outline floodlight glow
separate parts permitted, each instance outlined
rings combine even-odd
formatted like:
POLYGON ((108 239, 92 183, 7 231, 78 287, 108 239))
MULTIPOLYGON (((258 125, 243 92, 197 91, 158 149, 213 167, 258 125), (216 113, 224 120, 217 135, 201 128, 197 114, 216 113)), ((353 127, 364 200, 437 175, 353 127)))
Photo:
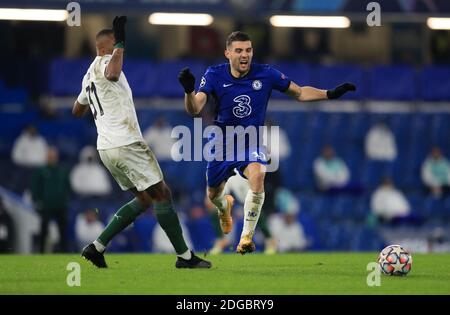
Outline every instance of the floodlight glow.
POLYGON ((149 16, 149 23, 157 25, 188 25, 203 26, 210 25, 213 21, 213 17, 208 14, 199 14, 177 13, 167 13, 157 12, 159 13, 154 13, 149 16))
POLYGON ((443 18, 431 17, 427 19, 427 25, 430 29, 437 30, 450 30, 450 18, 443 18))
POLYGON ((343 16, 303 16, 281 15, 275 15, 270 18, 270 22, 273 26, 278 27, 292 27, 315 28, 348 28, 350 25, 350 21, 347 17, 343 16))
POLYGON ((0 8, 0 20, 15 20, 38 21, 63 21, 67 19, 68 13, 66 10, 58 10, 36 9, 29 9, 7 8, 0 8))

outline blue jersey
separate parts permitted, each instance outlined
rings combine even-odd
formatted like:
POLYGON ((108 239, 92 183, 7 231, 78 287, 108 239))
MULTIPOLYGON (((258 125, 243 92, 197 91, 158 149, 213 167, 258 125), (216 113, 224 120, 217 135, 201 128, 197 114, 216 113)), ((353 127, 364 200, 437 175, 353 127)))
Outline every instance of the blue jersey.
POLYGON ((268 65, 262 64, 252 63, 248 74, 241 78, 237 78, 233 77, 230 71, 230 65, 227 63, 209 67, 200 82, 199 92, 203 92, 208 95, 213 97, 215 101, 216 111, 215 124, 220 127, 225 126, 253 126, 258 127, 264 125, 267 105, 273 89, 283 92, 289 88, 290 80, 285 75, 268 65))
POLYGON ((259 127, 264 126, 267 105, 273 89, 283 92, 287 90, 290 84, 290 79, 280 72, 267 65, 252 63, 249 72, 244 77, 238 78, 233 77, 230 71, 230 65, 227 63, 209 67, 201 80, 198 92, 203 92, 214 99, 216 115, 214 121, 214 125, 221 129, 223 134, 223 142, 218 141, 219 137, 212 133, 209 139, 209 144, 214 144, 214 148, 210 152, 215 159, 208 162, 207 173, 208 187, 216 187, 233 175, 236 168, 243 177, 243 171, 250 161, 256 161, 267 164, 265 149, 257 143, 249 143, 246 138, 243 148, 236 145, 236 135, 232 135, 235 141, 230 141, 230 135, 226 134, 226 126, 236 127, 241 125, 244 129, 251 126, 256 127, 259 139, 259 127), (234 147, 230 151, 230 146, 234 147))

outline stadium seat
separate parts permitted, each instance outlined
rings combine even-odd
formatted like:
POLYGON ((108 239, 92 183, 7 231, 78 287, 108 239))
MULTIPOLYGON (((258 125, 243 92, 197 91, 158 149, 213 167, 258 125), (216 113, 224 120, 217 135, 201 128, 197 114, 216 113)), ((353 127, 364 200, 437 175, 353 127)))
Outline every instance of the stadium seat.
POLYGON ((353 215, 355 202, 355 198, 350 196, 338 196, 335 201, 335 202, 332 203, 330 211, 330 218, 336 222, 350 220, 348 219, 353 219, 353 215))
POLYGON ((422 69, 419 80, 421 88, 419 89, 421 98, 426 101, 450 101, 450 67, 436 66, 429 66, 422 69))
POLYGON ((443 199, 439 198, 436 198, 432 196, 429 196, 425 198, 423 205, 423 210, 422 215, 428 220, 432 220, 438 218, 440 218, 442 212, 445 212, 444 203, 443 199))
POLYGON ((353 231, 353 237, 351 241, 351 245, 349 249, 356 251, 378 251, 384 248, 386 244, 382 237, 374 230, 367 227, 361 226, 353 231))
POLYGON ((365 187, 374 188, 380 184, 384 177, 393 177, 394 169, 394 163, 390 162, 378 161, 367 160, 364 164, 362 172, 362 176, 361 180, 365 187))
POLYGON ((371 69, 370 76, 370 92, 369 94, 371 99, 380 100, 400 100, 409 101, 415 99, 416 95, 416 77, 414 69, 412 67, 404 66, 378 66, 371 69))
MULTIPOLYGON (((192 241, 196 251, 200 251, 205 252, 212 248, 215 239, 215 235, 209 217, 207 215, 197 219, 191 219, 186 222, 186 225, 189 231, 190 235, 192 241)), ((237 228, 236 226, 233 228, 237 228)))
MULTIPOLYGON (((307 249, 310 250, 319 250, 320 248, 320 240, 316 225, 314 220, 305 212, 301 210, 298 216, 300 224, 302 225, 305 235, 309 242, 307 249)), ((302 209, 303 209, 303 203, 302 205, 302 209)))
POLYGON ((83 77, 87 70, 89 66, 91 61, 87 59, 64 59, 55 59, 51 62, 50 69, 50 80, 49 85, 51 93, 56 96, 76 96, 80 93, 82 82, 83 77))
POLYGON ((9 157, 14 142, 19 135, 26 126, 35 122, 38 120, 38 113, 35 111, 29 111, 24 113, 2 113, 0 116, 0 154, 2 154, 9 157))
POLYGON ((394 135, 396 143, 398 147, 404 146, 409 140, 409 134, 411 130, 411 114, 405 113, 394 113, 388 116, 388 124, 394 135))
POLYGON ((148 61, 130 60, 125 60, 123 70, 127 78, 127 80, 132 90, 133 97, 149 97, 153 96, 156 92, 158 88, 158 78, 155 74, 157 71, 156 65, 148 61))
MULTIPOLYGON (((311 69, 309 65, 300 63, 294 63, 284 62, 273 65, 273 67, 279 71, 284 74, 297 84, 301 86, 310 85, 311 81, 311 69)), ((289 99, 289 97, 283 93, 277 92, 279 91, 274 91, 273 96, 274 98, 285 99, 289 99)))
POLYGON ((172 98, 176 97, 180 98, 184 97, 184 91, 178 81, 178 77, 179 71, 185 67, 189 67, 191 71, 196 78, 197 88, 202 76, 206 70, 206 66, 202 62, 186 61, 167 61, 165 62, 161 62, 157 64, 157 71, 155 71, 153 75, 155 76, 158 83, 158 87, 155 92, 155 96, 172 98))
POLYGON ((137 250, 140 252, 151 252, 152 248, 152 236, 153 230, 157 222, 153 216, 148 213, 140 216, 133 224, 133 228, 137 236, 137 250))
POLYGON ((434 144, 432 145, 437 145, 443 149, 444 151, 450 149, 450 137, 448 136, 450 131, 450 127, 449 123, 450 115, 447 113, 435 113, 431 115, 431 123, 429 133, 429 139, 434 144))
POLYGON ((23 111, 28 99, 28 94, 25 88, 12 88, 0 87, 0 94, 1 96, 0 101, 0 105, 5 106, 6 104, 11 111, 11 105, 15 105, 14 110, 17 111, 23 111))
POLYGON ((370 213, 370 201, 368 197, 360 197, 356 199, 355 198, 355 203, 353 209, 352 219, 361 224, 364 224, 367 218, 370 213))
POLYGON ((358 66, 350 65, 336 65, 334 66, 319 66, 312 70, 312 86, 323 89, 330 89, 344 82, 351 82, 357 86, 357 90, 354 92, 345 94, 342 99, 358 100, 367 98, 367 90, 364 70, 358 66))

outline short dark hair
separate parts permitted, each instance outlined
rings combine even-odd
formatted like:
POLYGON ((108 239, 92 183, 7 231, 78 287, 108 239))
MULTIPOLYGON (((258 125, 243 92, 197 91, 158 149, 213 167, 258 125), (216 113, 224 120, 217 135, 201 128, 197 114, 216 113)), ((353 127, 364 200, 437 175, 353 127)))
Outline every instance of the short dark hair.
POLYGON ((236 32, 232 32, 228 37, 226 41, 226 47, 230 46, 234 41, 249 41, 251 40, 249 35, 248 34, 241 31, 234 31, 236 32))
POLYGON ((115 33, 113 31, 112 29, 102 29, 102 30, 98 32, 96 36, 96 40, 100 38, 98 37, 105 36, 109 36, 115 33))

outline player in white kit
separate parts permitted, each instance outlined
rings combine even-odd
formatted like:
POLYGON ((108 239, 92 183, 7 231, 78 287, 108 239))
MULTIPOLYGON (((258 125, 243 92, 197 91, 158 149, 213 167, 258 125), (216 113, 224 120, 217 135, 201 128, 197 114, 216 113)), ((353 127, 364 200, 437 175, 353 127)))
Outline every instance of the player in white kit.
POLYGON ((178 257, 175 266, 179 268, 211 268, 211 263, 196 256, 188 247, 183 237, 177 214, 173 209, 171 191, 164 181, 162 172, 154 155, 143 139, 138 122, 131 91, 122 69, 125 40, 125 32, 126 16, 114 18, 113 29, 105 29, 99 32, 96 37, 97 55, 84 76, 81 91, 73 107, 73 114, 78 117, 83 116, 90 107, 98 131, 97 146, 101 160, 123 190, 128 190, 134 193, 135 198, 118 210, 109 224, 96 240, 83 249, 82 256, 101 269, 107 267, 103 253, 111 239, 130 224, 142 213, 152 205, 158 221, 173 245, 178 257))

